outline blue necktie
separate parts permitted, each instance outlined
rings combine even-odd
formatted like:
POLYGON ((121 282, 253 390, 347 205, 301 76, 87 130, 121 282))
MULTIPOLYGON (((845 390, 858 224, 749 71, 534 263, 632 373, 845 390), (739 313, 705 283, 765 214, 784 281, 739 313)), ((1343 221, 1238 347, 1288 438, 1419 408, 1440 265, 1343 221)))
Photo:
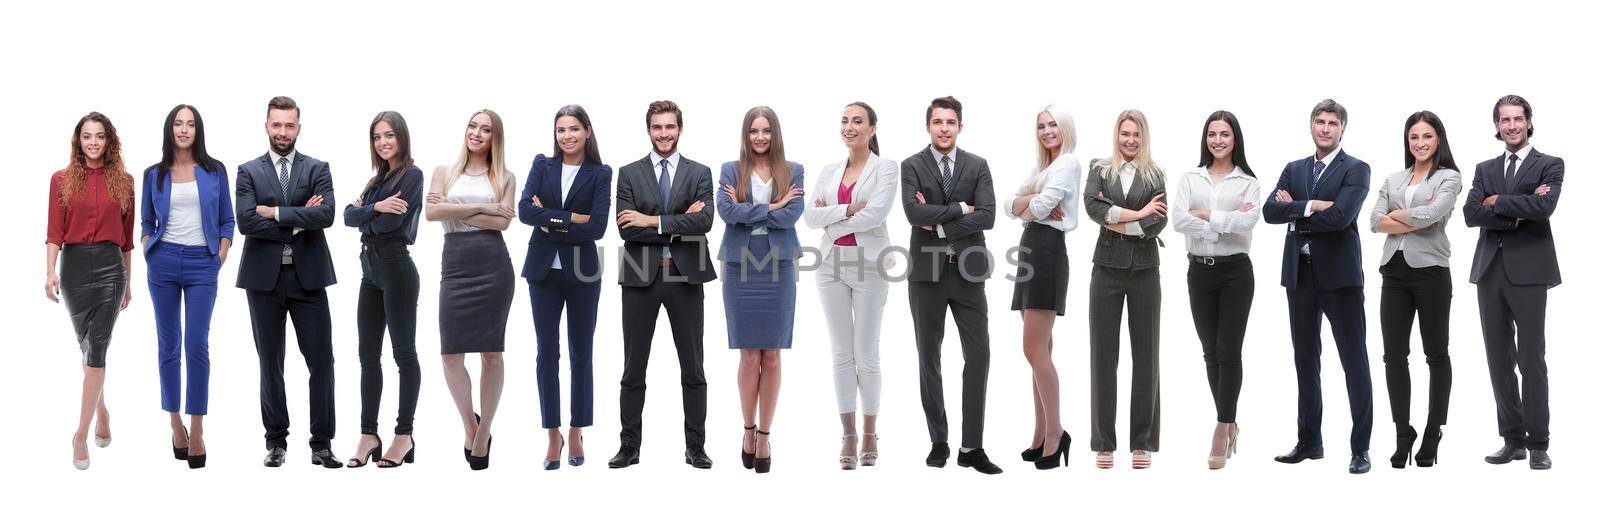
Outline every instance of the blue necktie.
POLYGON ((662 208, 662 214, 667 212, 670 195, 671 185, 671 179, 668 168, 669 164, 668 160, 664 159, 659 162, 661 170, 658 182, 659 184, 662 208))
POLYGON ((1320 184, 1321 176, 1326 166, 1322 161, 1317 161, 1313 166, 1313 182, 1311 188, 1311 192, 1307 196, 1314 199, 1314 193, 1320 184))

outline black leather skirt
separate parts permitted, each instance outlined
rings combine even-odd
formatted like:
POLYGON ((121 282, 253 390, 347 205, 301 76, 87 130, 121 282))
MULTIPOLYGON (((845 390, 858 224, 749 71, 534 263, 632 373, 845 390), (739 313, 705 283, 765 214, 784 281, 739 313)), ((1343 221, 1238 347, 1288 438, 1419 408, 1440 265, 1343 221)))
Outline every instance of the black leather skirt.
POLYGON ((70 317, 85 364, 93 368, 103 368, 113 329, 127 285, 126 272, 121 249, 110 241, 95 244, 67 245, 62 248, 60 280, 62 296, 70 317))

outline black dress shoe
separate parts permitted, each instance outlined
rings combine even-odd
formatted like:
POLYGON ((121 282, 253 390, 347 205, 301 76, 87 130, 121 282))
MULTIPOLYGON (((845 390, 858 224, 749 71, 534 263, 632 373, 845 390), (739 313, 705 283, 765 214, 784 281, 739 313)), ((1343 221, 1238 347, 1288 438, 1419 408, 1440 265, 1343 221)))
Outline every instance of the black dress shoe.
POLYGON ((942 468, 945 466, 950 454, 950 450, 947 442, 934 442, 926 460, 926 465, 930 467, 942 468))
POLYGON ((1551 468, 1552 464, 1550 458, 1546 450, 1529 450, 1529 456, 1530 468, 1534 470, 1547 470, 1551 468))
POLYGON ((1371 467, 1371 463, 1369 455, 1367 451, 1363 451, 1358 453, 1353 454, 1349 466, 1349 472, 1352 474, 1364 474, 1370 471, 1371 467))
POLYGON ((639 463, 639 448, 624 444, 619 450, 608 462, 608 468, 624 468, 639 463))
POLYGON ((1522 460, 1527 458, 1527 450, 1522 447, 1517 447, 1507 444, 1497 451, 1489 455, 1484 458, 1487 463, 1498 465, 1505 464, 1515 460, 1522 460))
POLYGON ((326 468, 335 469, 343 467, 343 465, 331 451, 329 448, 318 449, 313 451, 311 457, 311 462, 315 465, 320 465, 326 468))
POLYGON ((981 473, 990 475, 1003 473, 1002 469, 990 461, 982 448, 978 448, 971 451, 960 452, 957 456, 957 464, 961 467, 970 467, 981 473))
POLYGON ((281 447, 271 447, 268 451, 263 461, 264 467, 280 467, 286 462, 286 450, 281 447))
POLYGON ((1281 463, 1295 464, 1308 459, 1322 459, 1324 456, 1324 450, 1322 446, 1309 446, 1302 444, 1297 444, 1289 453, 1275 457, 1275 460, 1281 463))
POLYGON ((685 456, 685 463, 690 465, 695 468, 700 469, 711 469, 713 462, 703 448, 699 447, 686 449, 685 456))

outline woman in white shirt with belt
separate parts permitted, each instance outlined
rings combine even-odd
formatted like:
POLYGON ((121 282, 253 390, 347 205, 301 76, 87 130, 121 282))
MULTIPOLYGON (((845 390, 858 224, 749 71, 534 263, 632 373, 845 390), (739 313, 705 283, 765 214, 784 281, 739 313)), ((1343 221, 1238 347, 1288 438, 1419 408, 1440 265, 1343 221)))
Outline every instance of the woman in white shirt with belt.
POLYGON ((1016 193, 1007 195, 1001 206, 1008 217, 1019 221, 1024 228, 1018 252, 1018 268, 1011 309, 1020 312, 1023 324, 1023 351, 1032 369, 1033 402, 1035 425, 1031 447, 1021 453, 1023 460, 1034 462, 1037 469, 1053 469, 1062 464, 1071 441, 1060 421, 1059 379, 1052 359, 1053 345, 1052 330, 1057 317, 1065 314, 1068 272, 1065 233, 1076 228, 1079 200, 1078 186, 1082 175, 1081 163, 1074 154, 1076 135, 1073 118, 1064 105, 1058 103, 1047 106, 1035 115, 1037 164, 1016 193))
POLYGON ((1207 467, 1221 469, 1236 448, 1238 429, 1235 418, 1242 377, 1242 346, 1254 292, 1253 266, 1248 255, 1254 226, 1260 218, 1260 184, 1247 163, 1239 121, 1228 111, 1215 111, 1204 124, 1200 165, 1177 178, 1171 188, 1171 219, 1174 229, 1184 236, 1189 259, 1188 283, 1192 317, 1201 343, 1218 422, 1214 430, 1207 467))
POLYGON ((842 470, 854 470, 858 465, 875 466, 877 458, 876 424, 881 390, 879 343, 882 317, 888 296, 884 251, 890 246, 885 220, 895 200, 900 170, 896 161, 881 158, 875 134, 877 117, 873 108, 859 101, 845 106, 839 134, 850 152, 847 160, 824 167, 811 204, 803 216, 808 227, 825 229, 820 249, 821 262, 817 276, 817 285, 832 345, 833 375, 843 432, 839 462, 842 470), (856 435, 856 413, 858 392, 862 416, 861 436, 856 435))

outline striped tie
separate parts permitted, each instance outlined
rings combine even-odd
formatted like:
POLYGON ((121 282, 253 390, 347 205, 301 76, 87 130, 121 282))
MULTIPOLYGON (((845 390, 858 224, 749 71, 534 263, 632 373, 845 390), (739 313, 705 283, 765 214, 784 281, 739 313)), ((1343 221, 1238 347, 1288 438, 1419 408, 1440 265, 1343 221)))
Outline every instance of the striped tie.
POLYGON ((279 169, 279 177, 281 189, 281 197, 279 205, 287 205, 289 202, 289 193, 290 171, 288 167, 288 162, 286 157, 280 157, 277 162, 279 169))
POLYGON ((941 162, 942 171, 941 184, 942 191, 947 199, 951 194, 953 176, 951 168, 951 160, 949 156, 943 156, 941 162))

